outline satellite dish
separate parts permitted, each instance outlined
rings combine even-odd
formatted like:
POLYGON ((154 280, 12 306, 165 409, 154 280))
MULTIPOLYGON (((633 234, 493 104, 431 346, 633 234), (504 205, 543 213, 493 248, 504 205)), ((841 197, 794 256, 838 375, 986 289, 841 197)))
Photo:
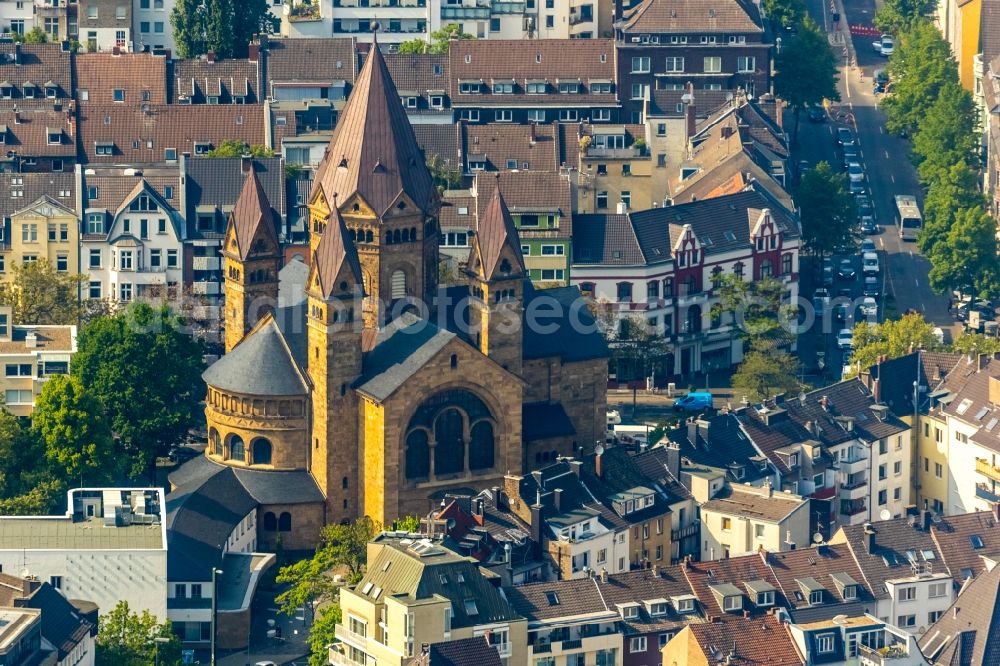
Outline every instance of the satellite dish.
POLYGON ((889 520, 892 516, 891 512, 887 509, 883 509, 882 511, 881 509, 879 516, 881 520, 889 520))
POLYGON ((846 623, 848 619, 848 616, 844 614, 838 614, 832 618, 832 622, 838 625, 842 625, 846 623))
POLYGON ((813 534, 812 538, 813 542, 818 544, 823 542, 823 536, 821 533, 817 532, 813 534))

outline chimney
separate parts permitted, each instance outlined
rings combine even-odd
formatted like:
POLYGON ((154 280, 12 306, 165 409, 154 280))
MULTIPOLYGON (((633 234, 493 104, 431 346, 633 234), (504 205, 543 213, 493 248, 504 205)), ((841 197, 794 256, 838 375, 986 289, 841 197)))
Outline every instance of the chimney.
POLYGON ((502 488, 498 486, 494 486, 492 489, 492 492, 494 500, 494 504, 496 508, 502 510, 506 509, 505 502, 504 494, 502 488))
POLYGON ((33 330, 29 330, 25 336, 25 346, 30 349, 37 348, 37 333, 33 330))
POLYGON ((598 445, 595 450, 595 473, 598 478, 603 478, 602 459, 604 450, 603 446, 598 445))
POLYGON ((241 168, 241 172, 245 174, 249 173, 253 167, 253 159, 252 155, 248 154, 244 154, 240 156, 241 162, 240 164, 241 168))
POLYGON ((582 465, 582 461, 576 460, 570 460, 569 464, 575 476, 579 478, 582 465))
POLYGON ((475 503, 475 514, 480 517, 484 516, 484 510, 485 500, 482 498, 476 498, 475 503))
POLYGON ((999 523, 1000 521, 1000 503, 995 503, 993 506, 994 517, 999 523))
POLYGON ((14 54, 13 52, 15 66, 21 64, 21 47, 20 43, 15 42, 14 47, 14 54))
POLYGON ((696 133, 696 108, 694 96, 694 87, 692 82, 688 82, 687 87, 687 103, 685 108, 686 130, 686 138, 689 139, 696 133))
POLYGON ((981 371, 986 368, 992 358, 991 354, 981 353, 977 355, 977 369, 981 371))
POLYGON ((537 142, 536 132, 536 124, 533 122, 529 123, 530 131, 530 144, 533 145, 537 142))
POLYGON ((932 512, 926 509, 922 511, 922 530, 929 533, 932 521, 932 512))
POLYGON ((429 654, 429 644, 427 643, 422 643, 421 646, 421 656, 425 656, 429 654))
POLYGON ((259 59, 260 47, 259 43, 255 42, 251 42, 248 47, 248 60, 251 62, 257 62, 259 59))
POLYGON ((600 579, 601 583, 607 583, 608 581, 608 573, 607 569, 602 567, 600 574, 600 579))
POLYGON ((627 214, 627 206, 624 201, 619 201, 616 206, 616 214, 621 215, 627 214))
POLYGON ((881 403, 881 395, 880 378, 877 377, 872 380, 872 384, 871 388, 874 400, 877 403, 881 403))
POLYGON ((668 470, 675 480, 679 481, 680 477, 680 449, 671 443, 666 447, 667 465, 668 470))
POLYGON ((652 576, 657 577, 660 575, 659 568, 656 562, 654 562, 651 567, 651 570, 652 576))
POLYGON ((876 532, 871 523, 865 523, 863 528, 867 552, 868 551, 870 555, 874 553, 876 545, 876 532))
POLYGON ((121 49, 118 45, 114 45, 112 49, 112 55, 113 57, 117 57, 121 55, 121 49))
POLYGON ((209 50, 206 55, 206 59, 208 63, 213 64, 215 63, 216 59, 216 55, 214 51, 215 50, 209 50))
POLYGON ((779 129, 784 133, 783 122, 783 116, 782 112, 783 102, 779 96, 774 99, 774 119, 779 129))
POLYGON ((743 618, 749 618, 750 616, 750 611, 748 610, 744 610, 743 613, 743 618))
POLYGON ((554 500, 556 511, 561 512, 561 497, 563 493, 563 489, 557 487, 554 491, 554 500))
POLYGON ((531 473, 534 480, 539 490, 539 494, 544 488, 543 478, 540 470, 533 470, 531 473))
POLYGON ((543 508, 541 504, 537 503, 530 507, 531 516, 530 529, 530 533, 533 544, 534 554, 537 558, 541 556, 542 522, 543 508))

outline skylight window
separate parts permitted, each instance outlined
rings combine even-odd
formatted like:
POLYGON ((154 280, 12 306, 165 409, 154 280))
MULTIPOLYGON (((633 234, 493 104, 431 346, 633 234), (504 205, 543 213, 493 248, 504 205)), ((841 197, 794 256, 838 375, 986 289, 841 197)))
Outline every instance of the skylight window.
POLYGON ((440 582, 443 586, 448 584, 448 580, 447 576, 443 574, 439 574, 439 578, 440 582))
POLYGON ((557 593, 553 591, 549 591, 545 593, 547 599, 550 606, 555 606, 559 605, 560 601, 557 593))
POLYGON ((937 558, 933 550, 927 549, 922 549, 921 554, 924 560, 929 562, 937 558))
POLYGON ((475 616, 479 614, 478 608, 475 599, 464 599, 464 606, 466 614, 470 616, 475 616))
POLYGON ((369 582, 368 582, 363 586, 362 590, 362 594, 363 594, 367 595, 373 587, 373 583, 369 582))
POLYGON ((981 549, 985 546, 982 539, 979 534, 974 534, 969 537, 971 546, 976 550, 981 549))
POLYGON ((984 406, 978 410, 974 417, 977 420, 981 420, 989 412, 989 408, 984 406))
POLYGON ((987 432, 992 432, 992 431, 1000 420, 996 417, 992 417, 988 422, 985 427, 987 432))
POLYGON ((962 400, 956 409, 956 413, 963 416, 972 404, 972 400, 967 398, 962 400))

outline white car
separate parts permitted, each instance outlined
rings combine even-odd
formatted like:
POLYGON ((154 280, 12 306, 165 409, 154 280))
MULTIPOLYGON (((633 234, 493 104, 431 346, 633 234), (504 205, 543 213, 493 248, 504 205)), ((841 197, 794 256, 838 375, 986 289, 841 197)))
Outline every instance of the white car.
POLYGON ((883 34, 878 41, 872 42, 873 49, 875 52, 885 57, 891 56, 894 51, 894 38, 888 34, 883 34))
POLYGON ((865 175, 864 169, 859 162, 853 162, 848 165, 847 171, 851 183, 856 183, 863 182, 865 175))
POLYGON ((862 259, 862 270, 865 275, 878 274, 880 269, 879 266, 879 259, 877 253, 873 252, 864 252, 862 259))
POLYGON ((846 328, 841 330, 837 335, 837 344, 840 349, 849 349, 853 348, 853 329, 846 328))
POLYGON ((861 309, 863 316, 871 318, 877 318, 878 312, 878 306, 876 300, 872 297, 865 297, 862 302, 861 309))

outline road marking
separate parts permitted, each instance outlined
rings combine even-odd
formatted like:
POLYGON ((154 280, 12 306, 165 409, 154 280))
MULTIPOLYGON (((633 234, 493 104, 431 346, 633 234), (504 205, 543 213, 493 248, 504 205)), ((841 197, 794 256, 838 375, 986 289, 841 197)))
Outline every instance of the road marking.
POLYGON ((890 179, 892 183, 895 183, 894 175, 891 172, 890 174, 890 179))
POLYGON ((919 279, 915 278, 915 283, 917 288, 921 287, 920 286, 920 284, 919 279))
POLYGON ((884 134, 883 128, 880 124, 879 129, 880 134, 884 134))
POLYGON ((890 158, 889 154, 887 150, 885 150, 884 153, 886 159, 889 160, 890 158))

